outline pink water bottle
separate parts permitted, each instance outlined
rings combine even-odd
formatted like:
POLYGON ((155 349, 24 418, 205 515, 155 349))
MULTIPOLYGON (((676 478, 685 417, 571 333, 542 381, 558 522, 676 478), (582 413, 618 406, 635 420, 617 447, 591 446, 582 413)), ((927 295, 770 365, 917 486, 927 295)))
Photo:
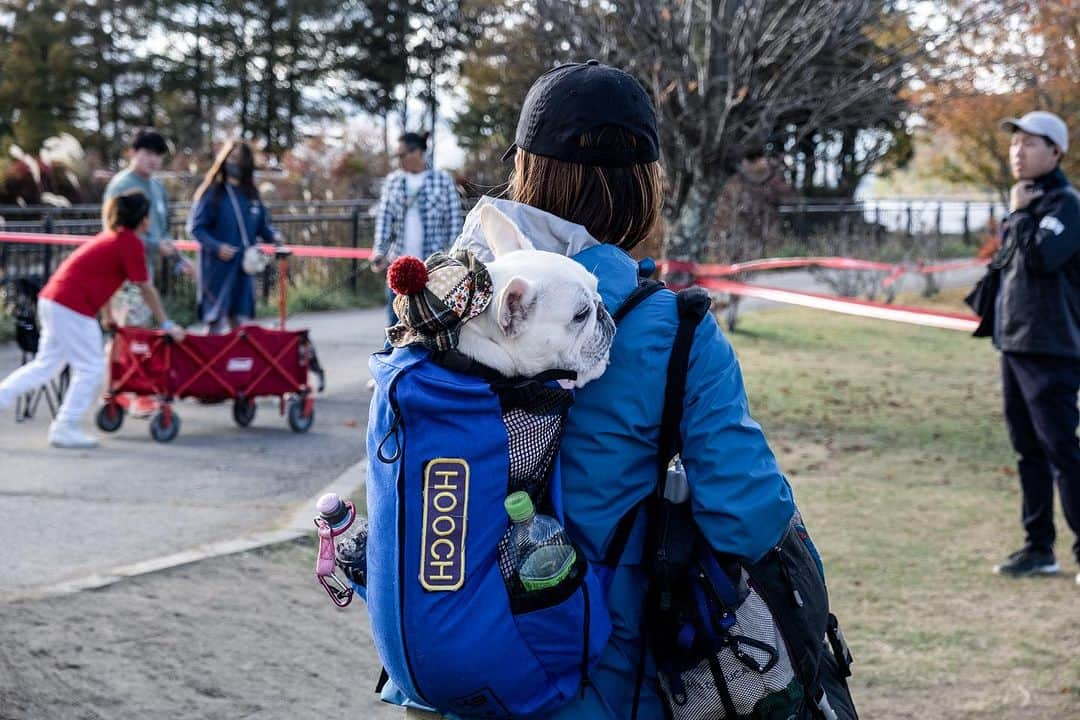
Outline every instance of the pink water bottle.
POLYGON ((362 587, 366 584, 366 551, 367 531, 366 522, 357 516, 353 502, 341 499, 336 493, 327 493, 317 500, 316 509, 318 513, 314 520, 319 536, 319 548, 316 560, 316 577, 337 607, 345 607, 350 603, 354 592, 352 587, 338 578, 335 573, 335 568, 341 568, 348 578, 362 587))

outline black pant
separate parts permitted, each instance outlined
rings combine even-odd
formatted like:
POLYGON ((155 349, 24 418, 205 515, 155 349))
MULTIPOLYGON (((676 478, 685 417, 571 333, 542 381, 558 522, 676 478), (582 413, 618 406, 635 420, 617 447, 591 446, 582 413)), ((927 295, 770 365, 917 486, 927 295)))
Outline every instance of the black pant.
POLYGON ((1074 554, 1080 562, 1080 442, 1076 436, 1080 419, 1076 400, 1080 387, 1080 360, 1041 355, 1004 352, 1001 359, 1005 418, 1013 447, 1020 456, 1018 467, 1023 499, 1022 518, 1029 546, 1051 552, 1055 539, 1053 516, 1053 488, 1056 481, 1067 522, 1077 537, 1073 547, 1074 554))

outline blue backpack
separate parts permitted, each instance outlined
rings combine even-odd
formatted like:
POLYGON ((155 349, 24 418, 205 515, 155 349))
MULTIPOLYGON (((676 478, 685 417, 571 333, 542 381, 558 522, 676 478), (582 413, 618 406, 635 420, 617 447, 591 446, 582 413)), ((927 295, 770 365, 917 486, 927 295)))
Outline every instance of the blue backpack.
POLYGON ((374 354, 369 363, 376 385, 368 423, 369 472, 367 482, 368 535, 366 596, 374 643, 390 681, 414 703, 457 716, 493 718, 526 717, 551 712, 582 690, 612 631, 603 591, 581 551, 570 575, 554 587, 526 592, 509 566, 509 553, 500 544, 510 524, 503 502, 511 491, 528 490, 538 511, 562 520, 558 448, 573 393, 554 382, 559 373, 533 378, 507 380, 453 352, 433 352, 416 345, 374 354))

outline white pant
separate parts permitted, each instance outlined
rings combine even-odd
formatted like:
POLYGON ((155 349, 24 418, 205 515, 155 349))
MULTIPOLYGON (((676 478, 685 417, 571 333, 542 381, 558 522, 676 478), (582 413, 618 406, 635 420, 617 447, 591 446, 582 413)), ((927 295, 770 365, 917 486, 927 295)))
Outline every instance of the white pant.
POLYGON ((71 381, 57 416, 58 423, 78 423, 93 402, 101 381, 105 364, 101 329, 96 319, 81 314, 48 299, 39 298, 37 305, 40 333, 39 347, 34 359, 17 370, 0 383, 0 408, 9 406, 22 394, 35 389, 50 381, 68 364, 71 369, 71 381))

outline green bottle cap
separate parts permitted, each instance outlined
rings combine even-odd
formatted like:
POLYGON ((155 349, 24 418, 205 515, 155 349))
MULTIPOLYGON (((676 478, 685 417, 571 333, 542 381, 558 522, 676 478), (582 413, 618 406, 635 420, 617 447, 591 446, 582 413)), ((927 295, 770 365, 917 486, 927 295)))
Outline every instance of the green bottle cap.
POLYGON ((517 491, 512 493, 505 499, 504 504, 506 510, 511 520, 515 522, 520 522, 528 520, 535 514, 533 504, 528 493, 524 491, 517 491))

